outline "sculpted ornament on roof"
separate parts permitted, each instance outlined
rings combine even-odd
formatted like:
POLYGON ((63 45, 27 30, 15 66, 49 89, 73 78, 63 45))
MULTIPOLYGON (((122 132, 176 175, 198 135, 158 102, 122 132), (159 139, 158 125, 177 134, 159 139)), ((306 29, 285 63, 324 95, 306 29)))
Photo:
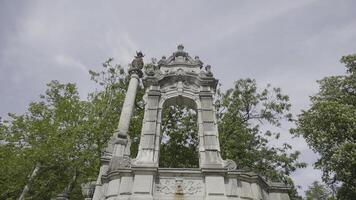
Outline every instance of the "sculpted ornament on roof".
POLYGON ((203 66, 203 62, 201 61, 200 60, 198 56, 197 56, 193 59, 188 53, 184 51, 184 46, 182 45, 178 45, 177 50, 177 51, 173 53, 170 57, 166 58, 164 55, 162 58, 158 63, 159 66, 169 66, 184 65, 192 67, 197 67, 202 68, 203 66))
POLYGON ((203 63, 198 56, 195 56, 194 59, 186 52, 184 50, 184 45, 178 45, 177 50, 171 56, 167 57, 163 56, 162 59, 157 62, 153 59, 151 63, 146 65, 144 70, 147 77, 156 77, 160 79, 165 76, 176 75, 181 76, 190 75, 202 77, 202 78, 207 77, 213 77, 213 74, 211 70, 211 66, 207 65, 204 67, 203 63))

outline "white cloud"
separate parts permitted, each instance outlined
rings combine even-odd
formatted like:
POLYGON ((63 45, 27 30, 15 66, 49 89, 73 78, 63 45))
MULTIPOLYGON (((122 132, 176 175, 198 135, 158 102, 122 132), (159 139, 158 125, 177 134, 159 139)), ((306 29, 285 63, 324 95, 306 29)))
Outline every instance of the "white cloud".
POLYGON ((132 59, 135 54, 135 51, 138 50, 138 46, 133 39, 128 33, 123 31, 122 31, 119 35, 117 30, 110 29, 110 30, 105 33, 105 47, 109 47, 108 52, 109 55, 115 58, 115 61, 119 62, 119 64, 126 66, 132 59))
POLYGON ((318 170, 314 169, 312 165, 311 165, 306 168, 298 170, 297 173, 293 174, 292 177, 296 185, 301 187, 302 188, 298 188, 299 195, 300 194, 304 196, 304 193, 308 188, 314 181, 318 181, 321 182, 321 176, 322 174, 320 170, 318 170))
POLYGON ((88 72, 90 70, 78 60, 75 59, 69 56, 63 55, 55 55, 54 60, 58 65, 59 66, 68 67, 72 67, 77 68, 84 71, 84 72, 88 72))

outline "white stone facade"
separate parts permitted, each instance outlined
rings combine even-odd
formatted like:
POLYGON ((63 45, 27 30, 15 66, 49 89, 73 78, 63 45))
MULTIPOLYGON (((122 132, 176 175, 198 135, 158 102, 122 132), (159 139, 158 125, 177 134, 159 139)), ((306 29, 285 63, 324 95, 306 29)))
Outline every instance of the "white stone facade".
POLYGON ((137 69, 131 70, 131 79, 129 88, 127 92, 123 109, 118 128, 102 158, 102 165, 98 178, 93 199, 98 200, 106 199, 115 200, 209 200, 229 199, 274 200, 289 200, 288 189, 284 184, 269 183, 256 174, 235 169, 237 164, 230 160, 221 159, 216 114, 216 109, 214 105, 214 97, 218 81, 214 78, 209 65, 204 67, 198 57, 191 58, 180 44, 177 51, 167 58, 163 57, 156 65, 149 65, 145 70, 143 81, 145 89, 145 111, 138 154, 134 160, 129 157, 130 142, 127 133, 139 79, 141 75, 137 69), (161 122, 162 110, 168 105, 183 104, 195 109, 197 113, 199 144, 199 169, 188 169, 158 168, 161 137, 161 122))

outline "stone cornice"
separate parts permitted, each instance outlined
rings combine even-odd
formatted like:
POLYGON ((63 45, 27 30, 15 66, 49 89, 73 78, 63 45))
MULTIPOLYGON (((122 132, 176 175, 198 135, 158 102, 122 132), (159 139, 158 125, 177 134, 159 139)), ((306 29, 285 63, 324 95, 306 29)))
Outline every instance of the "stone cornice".
POLYGON ((147 88, 152 85, 156 86, 159 85, 165 85, 169 83, 180 82, 178 81, 186 82, 199 86, 209 86, 213 89, 215 90, 217 86, 218 82, 218 80, 213 77, 210 77, 204 76, 200 74, 188 72, 182 72, 179 76, 178 74, 174 72, 175 73, 160 74, 156 76, 145 76, 143 79, 143 83, 146 88, 147 88))

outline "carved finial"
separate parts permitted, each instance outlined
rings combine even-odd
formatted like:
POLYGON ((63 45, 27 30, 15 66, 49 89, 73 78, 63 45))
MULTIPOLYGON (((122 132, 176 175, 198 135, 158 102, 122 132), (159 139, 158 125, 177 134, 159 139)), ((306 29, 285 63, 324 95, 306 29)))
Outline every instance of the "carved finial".
POLYGON ((177 48, 178 48, 179 51, 183 51, 184 50, 184 46, 181 44, 179 44, 177 48))
POLYGON ((206 65, 205 67, 206 75, 211 77, 212 76, 213 76, 211 69, 211 66, 210 65, 206 65))
POLYGON ((140 69, 140 70, 142 69, 144 65, 143 60, 144 55, 143 54, 140 50, 139 52, 136 52, 136 55, 131 64, 132 66, 132 68, 140 69))

